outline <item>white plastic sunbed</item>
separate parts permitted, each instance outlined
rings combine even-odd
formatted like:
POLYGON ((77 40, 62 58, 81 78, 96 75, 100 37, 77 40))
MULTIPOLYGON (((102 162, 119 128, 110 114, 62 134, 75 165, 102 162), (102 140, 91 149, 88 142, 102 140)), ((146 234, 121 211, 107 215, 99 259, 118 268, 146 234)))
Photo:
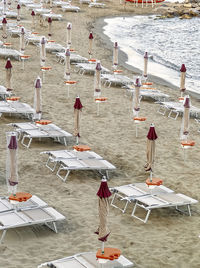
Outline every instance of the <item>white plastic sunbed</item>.
POLYGON ((28 104, 17 101, 0 101, 0 117, 2 114, 6 114, 11 116, 15 115, 19 115, 32 119, 34 113, 34 109, 29 105, 28 104))
POLYGON ((63 12, 67 12, 65 11, 70 12, 79 12, 80 10, 81 9, 77 6, 74 6, 70 4, 65 3, 64 5, 63 3, 61 7, 63 12))
POLYGON ((1 244, 7 232, 7 231, 14 228, 21 227, 36 225, 40 224, 44 224, 46 225, 55 232, 57 233, 57 229, 56 222, 59 221, 63 220, 66 218, 64 216, 51 207, 42 208, 38 207, 40 208, 25 209, 18 211, 14 210, 1 213, 0 214, 0 231, 3 231, 0 241, 1 244))
POLYGON ((147 222, 150 215, 152 209, 170 207, 175 207, 177 211, 185 212, 179 208, 186 206, 187 212, 191 217, 191 212, 190 207, 192 204, 196 204, 198 201, 180 193, 176 193, 172 190, 162 185, 158 186, 151 190, 145 183, 136 183, 134 184, 127 185, 116 187, 111 189, 114 193, 111 203, 111 206, 115 207, 119 209, 124 213, 126 209, 129 202, 135 202, 135 204, 131 215, 135 218, 140 220, 145 223, 147 222), (144 219, 136 215, 136 209, 139 207, 145 210, 146 214, 144 219), (119 207, 116 203, 116 198, 119 201, 125 201, 125 205, 123 208, 119 207))
POLYGON ((100 8, 104 8, 106 5, 103 3, 102 3, 95 1, 91 1, 89 5, 90 9, 91 7, 100 8))
POLYGON ((48 158, 46 163, 46 167, 50 169, 53 172, 55 169, 58 163, 61 163, 61 160, 68 159, 76 159, 80 160, 85 159, 103 159, 101 156, 92 151, 84 151, 84 152, 72 150, 58 150, 56 151, 47 151, 40 153, 43 154, 48 154, 49 157, 48 158))
POLYGON ((118 74, 102 74, 101 76, 103 85, 109 87, 112 85, 117 86, 122 86, 130 84, 134 83, 133 82, 133 80, 126 76, 118 74))
MULTIPOLYGON (((166 102, 162 102, 158 103, 160 104, 159 108, 157 112, 163 115, 166 115, 168 111, 168 117, 173 119, 176 120, 178 116, 183 114, 184 110, 184 108, 183 103, 171 101, 164 101, 166 102)), ((199 118, 200 116, 200 108, 194 107, 196 106, 191 106, 190 109, 190 115, 194 117, 199 118)))
POLYGON ((26 43, 28 46, 29 43, 36 44, 40 43, 41 39, 43 36, 42 36, 35 34, 28 34, 26 35, 25 36, 26 43))
POLYGON ((50 53, 63 52, 67 49, 66 48, 59 44, 54 42, 47 42, 47 44, 45 46, 46 51, 50 53))
MULTIPOLYGON (((73 52, 74 53, 70 53, 70 62, 71 64, 82 63, 88 63, 88 59, 77 54, 73 52)), ((64 64, 65 64, 66 56, 65 57, 65 52, 58 52, 60 53, 56 53, 57 62, 64 64)))
MULTIPOLYGON (((96 63, 77 63, 76 65, 77 69, 78 67, 79 69, 78 73, 82 75, 85 74, 93 74, 95 73, 96 63)), ((102 69, 101 72, 104 73, 108 73, 111 71, 106 68, 102 66, 101 65, 102 69)))
POLYGON ((102 175, 102 171, 105 171, 105 174, 108 179, 109 179, 108 172, 109 170, 113 170, 117 168, 116 167, 107 161, 102 159, 61 159, 61 164, 57 172, 57 176, 63 181, 65 182, 67 179, 71 171, 86 170, 96 170, 100 172, 102 175), (63 173, 66 173, 64 176, 63 173))
POLYGON ((39 196, 33 195, 32 197, 25 202, 20 202, 16 205, 11 204, 10 199, 9 201, 8 197, 0 197, 0 213, 1 213, 14 210, 21 210, 34 208, 41 207, 46 207, 49 205, 38 197, 39 196))
POLYGON ((13 49, 1 48, 0 49, 0 57, 8 58, 12 58, 18 60, 20 60, 20 56, 23 54, 18 51, 13 49))
MULTIPOLYGON (((61 268, 98 268, 99 266, 98 262, 96 259, 96 253, 94 252, 84 252, 86 253, 81 253, 68 257, 44 263, 38 266, 38 268, 44 267, 61 268)), ((134 266, 134 264, 122 255, 116 260, 112 261, 112 265, 111 267, 109 262, 109 266, 104 265, 103 267, 124 268, 129 268, 134 266)))
POLYGON ((44 21, 48 19, 50 16, 52 20, 58 20, 58 21, 62 20, 62 15, 60 14, 50 13, 44 14, 46 13, 42 14, 42 17, 44 21))
POLYGON ((41 15, 44 14, 49 13, 52 11, 50 9, 42 8, 43 7, 34 9, 36 15, 41 15))
POLYGON ((63 130, 54 124, 42 125, 31 123, 12 123, 12 124, 16 129, 17 132, 22 136, 21 143, 21 144, 27 148, 29 148, 34 137, 35 138, 52 138, 57 141, 66 145, 67 145, 68 140, 73 137, 72 134, 69 133, 63 130))

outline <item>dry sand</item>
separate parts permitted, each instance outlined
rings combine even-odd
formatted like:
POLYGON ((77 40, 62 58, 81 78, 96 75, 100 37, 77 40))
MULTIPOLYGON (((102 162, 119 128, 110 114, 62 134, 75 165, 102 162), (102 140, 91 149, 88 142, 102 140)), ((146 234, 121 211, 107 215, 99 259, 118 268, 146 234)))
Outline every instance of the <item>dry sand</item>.
MULTIPOLYGON (((71 78, 78 81, 76 88, 70 90, 70 98, 67 100, 67 92, 63 77, 64 66, 56 62, 54 55, 47 54, 47 64, 52 66, 53 70, 46 75, 46 82, 42 87, 43 107, 43 117, 52 121, 67 131, 73 133, 73 105, 76 95, 79 94, 83 105, 81 128, 81 142, 90 145, 92 149, 116 166, 117 170, 111 173, 109 186, 114 186, 136 182, 144 182, 148 175, 144 171, 146 143, 146 136, 150 123, 154 122, 158 136, 156 151, 155 176, 162 178, 165 186, 200 200, 199 175, 199 146, 200 138, 197 132, 198 126, 192 118, 190 122, 191 137, 196 141, 196 146, 187 152, 187 160, 184 165, 183 152, 180 146, 179 134, 181 123, 180 117, 175 121, 157 113, 158 106, 152 102, 142 101, 140 114, 147 117, 147 121, 139 126, 139 137, 135 139, 135 126, 132 119, 131 100, 125 96, 125 90, 118 88, 102 88, 102 95, 108 97, 108 102, 100 106, 100 117, 96 116, 96 105, 93 98, 93 76, 81 76, 74 72, 71 78)), ((0 245, 0 268, 32 268, 43 262, 72 255, 79 252, 90 251, 96 251, 100 244, 97 238, 93 233, 98 225, 97 199, 96 195, 100 182, 101 177, 95 172, 73 172, 65 184, 44 166, 46 158, 38 153, 46 150, 63 149, 63 145, 48 142, 33 142, 29 150, 19 145, 19 176, 20 180, 19 189, 37 195, 66 216, 67 220, 58 226, 60 231, 57 235, 44 226, 20 228, 9 230, 5 238, 4 244, 0 245)), ((120 248, 123 254, 137 265, 135 267, 150 268, 164 267, 168 268, 177 267, 195 268, 200 267, 199 246, 200 246, 199 205, 193 206, 192 217, 180 214, 173 209, 163 209, 153 211, 147 224, 133 219, 130 215, 132 207, 131 204, 125 215, 118 210, 111 207, 109 218, 109 227, 112 231, 106 245, 120 248)), ((126 13, 117 1, 113 1, 106 2, 106 9, 90 9, 83 4, 80 13, 64 13, 58 8, 52 9, 57 13, 62 13, 64 18, 62 22, 53 22, 53 39, 64 45, 67 21, 73 22, 72 44, 79 54, 87 57, 89 31, 94 29, 94 23, 97 18, 110 15, 152 13, 152 9, 141 9, 128 5, 126 13)), ((13 88, 17 96, 21 96, 21 100, 32 105, 34 93, 33 83, 40 71, 39 58, 39 53, 35 46, 29 45, 26 49, 26 54, 30 54, 31 58, 25 65, 25 71, 20 71, 21 63, 13 60, 13 88)), ((0 147, 1 151, 0 166, 0 173, 1 195, 6 195, 7 191, 5 183, 5 167, 6 155, 5 132, 11 129, 7 123, 24 121, 4 116, 0 120, 0 147)), ((94 30, 94 56, 102 61, 103 65, 111 70, 112 51, 94 30)), ((177 99, 179 92, 163 85, 155 85, 159 89, 177 99)), ((5 84, 5 60, 0 58, 0 84, 5 84)), ((30 28, 31 16, 23 6, 22 11, 24 18, 23 25, 30 28)), ((36 31, 47 36, 47 27, 40 28, 38 24, 36 31)), ((11 38, 15 48, 19 47, 19 38, 11 38)), ((132 72, 119 66, 124 70, 124 74, 132 78, 132 72)), ((200 106, 196 101, 192 100, 194 105, 200 106)), ((74 4, 80 4, 76 0, 74 4)))

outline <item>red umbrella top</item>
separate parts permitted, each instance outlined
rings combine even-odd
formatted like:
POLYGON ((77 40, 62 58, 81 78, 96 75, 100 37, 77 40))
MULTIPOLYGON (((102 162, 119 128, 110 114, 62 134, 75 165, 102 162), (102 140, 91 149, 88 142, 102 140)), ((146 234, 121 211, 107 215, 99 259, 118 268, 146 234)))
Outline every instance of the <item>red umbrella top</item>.
POLYGON ((8 59, 5 66, 6 69, 11 69, 12 67, 12 65, 10 59, 8 57, 8 59))
POLYGON ((147 135, 147 138, 150 140, 156 140, 158 138, 154 127, 154 124, 151 124, 149 131, 147 135))
POLYGON ((138 78, 136 78, 135 85, 137 87, 141 87, 140 79, 138 78))
POLYGON ((6 17, 3 17, 2 23, 5 24, 7 23, 6 17))
POLYGON ((103 180, 102 179, 101 184, 97 193, 97 195, 101 198, 107 198, 111 196, 111 193, 108 187, 107 180, 103 180))
POLYGON ((90 32, 89 37, 89 39, 93 39, 93 35, 92 32, 90 32))
POLYGON ((144 58, 148 58, 148 52, 145 52, 144 57, 144 58))
POLYGON ((35 88, 41 88, 41 81, 40 77, 38 77, 35 82, 35 88))
POLYGON ((65 56, 70 56, 70 50, 71 49, 67 48, 65 54, 65 56))
POLYGON ((182 64, 180 71, 181 72, 186 72, 186 69, 185 64, 182 64))
POLYGON ((184 106, 186 108, 190 108, 190 99, 188 95, 185 99, 184 106))
POLYGON ((71 24, 72 23, 68 23, 67 25, 67 29, 70 30, 72 29, 71 24))
POLYGON ((21 7, 18 3, 17 8, 18 9, 22 8, 21 7))
POLYGON ((114 44, 114 48, 118 49, 116 48, 118 48, 118 43, 116 41, 114 44))
POLYGON ((21 29, 21 34, 25 34, 25 31, 23 26, 21 29))
POLYGON ((33 11, 32 9, 31 16, 35 16, 35 14, 34 9, 33 11))
POLYGON ((100 62, 97 62, 96 66, 96 70, 99 71, 103 70, 102 69, 100 62))
POLYGON ((50 16, 48 19, 48 23, 52 23, 52 18, 50 16))
POLYGON ((76 109, 81 110, 83 106, 81 102, 79 97, 76 97, 76 99, 74 105, 74 109, 76 109))
POLYGON ((11 136, 9 145, 8 146, 9 149, 15 149, 16 151, 17 147, 17 140, 15 135, 11 136))

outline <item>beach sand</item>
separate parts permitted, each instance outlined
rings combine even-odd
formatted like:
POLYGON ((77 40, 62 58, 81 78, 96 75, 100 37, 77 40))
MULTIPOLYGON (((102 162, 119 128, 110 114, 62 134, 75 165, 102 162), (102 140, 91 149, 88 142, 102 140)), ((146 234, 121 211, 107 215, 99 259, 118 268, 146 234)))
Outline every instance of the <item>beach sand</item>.
MULTIPOLYGON (((178 192, 183 193, 196 199, 200 199, 199 174, 199 144, 200 140, 197 123, 192 118, 190 122, 190 137, 196 141, 196 146, 187 152, 185 164, 179 138, 181 119, 172 120, 157 113, 158 105, 148 101, 141 101, 140 116, 147 116, 147 121, 139 126, 139 136, 135 139, 135 126, 133 120, 131 99, 126 96, 125 89, 111 87, 109 88, 102 87, 102 96, 108 97, 108 101, 100 106, 100 116, 96 116, 96 106, 93 96, 94 77, 86 75, 81 76, 72 70, 71 79, 78 81, 77 86, 69 91, 71 96, 67 99, 67 89, 64 83, 64 66, 56 62, 55 55, 47 54, 47 65, 52 66, 52 71, 46 74, 46 81, 42 88, 43 118, 52 120, 56 124, 72 134, 74 125, 73 106, 76 95, 79 94, 84 107, 82 111, 80 143, 88 144, 95 151, 117 167, 116 171, 110 173, 110 179, 108 183, 110 187, 137 182, 144 182, 149 175, 144 170, 144 165, 146 161, 146 137, 150 124, 154 122, 158 138, 156 145, 156 157, 154 171, 155 176, 163 179, 164 185, 178 192)), ((66 184, 57 178, 55 174, 45 167, 46 156, 39 153, 48 150, 64 149, 65 146, 51 142, 34 141, 28 150, 19 144, 18 157, 18 166, 20 183, 18 189, 37 195, 61 213, 66 216, 66 221, 59 223, 59 233, 55 234, 45 226, 37 226, 13 229, 7 232, 4 242, 0 247, 0 268, 6 268, 37 267, 40 263, 72 255, 80 252, 95 251, 101 246, 94 232, 98 226, 97 193, 101 177, 97 172, 87 171, 71 173, 66 184)), ((198 204, 192 207, 192 217, 180 214, 174 208, 153 210, 146 225, 130 216, 132 205, 129 205, 127 212, 123 214, 118 210, 111 207, 109 217, 109 226, 111 233, 105 246, 120 248, 124 256, 135 262, 136 267, 149 268, 167 267, 195 268, 200 267, 199 247, 200 243, 199 215, 200 211, 198 204)), ((65 45, 66 28, 67 22, 72 22, 72 46, 80 55, 88 57, 88 39, 89 31, 93 30, 94 38, 94 57, 101 60, 102 65, 110 69, 112 65, 112 53, 111 44, 103 38, 99 28, 95 23, 97 18, 108 16, 147 14, 153 13, 152 8, 142 9, 127 5, 126 13, 118 1, 106 1, 106 9, 89 8, 82 4, 80 13, 64 13, 58 8, 53 8, 54 12, 63 14, 63 22, 53 22, 53 39, 61 44, 65 45)), ((13 86, 15 94, 21 96, 21 100, 33 106, 34 90, 33 84, 40 71, 39 50, 31 44, 26 47, 26 54, 31 54, 31 59, 25 63, 25 71, 21 71, 21 63, 13 60, 13 86)), ((2 116, 0 120, 0 147, 1 151, 0 166, 0 195, 7 195, 7 188, 5 182, 6 145, 5 132, 12 129, 6 124, 25 120, 2 116)), ((179 95, 178 91, 166 86, 154 83, 156 87, 176 100, 179 95)), ((21 23, 27 28, 31 26, 31 19, 30 12, 23 7, 22 12, 24 19, 21 23)), ((5 85, 5 60, 0 58, 0 84, 5 85)), ((120 67, 128 77, 132 78, 133 72, 124 68, 123 63, 126 58, 120 56, 120 67)), ((37 25, 37 31, 47 36, 48 28, 37 25)), ((19 38, 11 38, 15 48, 19 48, 19 38)), ((192 99, 193 105, 199 106, 198 102, 192 99)), ((73 4, 80 4, 75 0, 73 4)))

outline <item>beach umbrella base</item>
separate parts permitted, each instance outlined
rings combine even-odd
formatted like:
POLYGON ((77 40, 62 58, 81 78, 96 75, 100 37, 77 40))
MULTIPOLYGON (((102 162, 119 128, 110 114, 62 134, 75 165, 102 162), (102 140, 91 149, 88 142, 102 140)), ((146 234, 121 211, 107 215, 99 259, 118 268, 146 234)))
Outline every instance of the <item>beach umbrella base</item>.
POLYGON ((67 98, 69 98, 69 95, 70 87, 76 85, 77 81, 67 80, 69 81, 65 81, 65 83, 67 86, 67 98))
POLYGON ((101 249, 98 250, 96 254, 96 257, 98 260, 100 264, 101 262, 102 266, 103 268, 104 266, 102 265, 105 264, 110 261, 114 261, 114 260, 119 258, 121 254, 121 251, 119 249, 115 248, 106 248, 108 247, 104 248, 104 250, 103 254, 101 249))
POLYGON ((47 67, 43 66, 42 68, 41 66, 42 76, 42 81, 44 84, 45 80, 45 74, 46 72, 51 70, 53 68, 49 66, 47 67))
POLYGON ((77 151, 88 151, 92 149, 87 145, 82 145, 81 144, 73 146, 73 149, 77 151))
POLYGON ((9 199, 11 203, 25 202, 25 201, 29 200, 32 196, 30 193, 20 192, 15 193, 17 194, 13 194, 9 196, 9 199))
POLYGON ((136 137, 138 137, 138 124, 139 124, 146 121, 146 117, 135 117, 133 118, 135 125, 136 123, 136 137))
POLYGON ((95 98, 95 102, 97 103, 97 116, 101 115, 100 114, 100 103, 104 103, 108 100, 107 99, 106 97, 98 97, 100 98, 95 98))
POLYGON ((29 59, 30 57, 30 55, 21 55, 20 58, 22 62, 22 68, 20 69, 24 70, 25 68, 25 61, 29 59))

